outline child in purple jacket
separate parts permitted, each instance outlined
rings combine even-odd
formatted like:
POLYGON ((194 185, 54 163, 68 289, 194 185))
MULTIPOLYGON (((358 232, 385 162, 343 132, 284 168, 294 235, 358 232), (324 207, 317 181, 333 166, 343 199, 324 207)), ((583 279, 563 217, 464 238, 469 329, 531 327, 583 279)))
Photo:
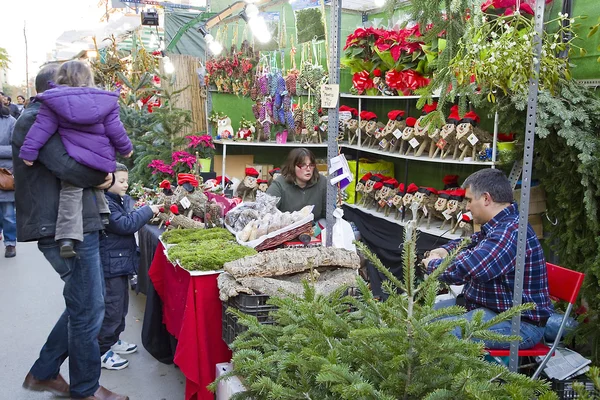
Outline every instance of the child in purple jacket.
MULTIPOLYGON (((119 118, 118 94, 94 88, 93 73, 85 63, 78 61, 68 61, 61 66, 56 77, 56 86, 35 98, 42 103, 36 121, 29 131, 18 155, 30 167, 37 158, 40 150, 57 130, 68 154, 79 163, 107 173, 115 172, 116 165, 115 148, 122 156, 131 157, 133 147, 119 118)), ((83 189, 62 180, 55 237, 60 246, 60 255, 65 258, 75 257, 74 240, 83 241, 82 198, 83 189)), ((96 194, 97 202, 104 221, 108 223, 109 208, 103 192, 98 190, 96 194)))

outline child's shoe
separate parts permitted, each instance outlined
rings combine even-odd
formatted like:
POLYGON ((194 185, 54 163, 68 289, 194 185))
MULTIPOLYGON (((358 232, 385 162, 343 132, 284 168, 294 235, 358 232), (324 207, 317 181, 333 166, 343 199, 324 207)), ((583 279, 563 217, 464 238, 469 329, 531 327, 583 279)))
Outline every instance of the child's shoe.
POLYGON ((111 350, 110 350, 101 356, 101 367, 106 369, 113 370, 120 370, 126 368, 130 362, 127 360, 122 358, 111 350))
POLYGON ((74 244, 75 246, 74 240, 68 239, 62 239, 58 241, 60 250, 60 256, 63 258, 70 258, 75 257, 77 253, 74 250, 74 244))
POLYGON ((118 340, 112 347, 111 345, 111 349, 114 353, 121 354, 129 354, 133 353, 137 351, 137 345, 135 344, 128 343, 122 340, 118 340))

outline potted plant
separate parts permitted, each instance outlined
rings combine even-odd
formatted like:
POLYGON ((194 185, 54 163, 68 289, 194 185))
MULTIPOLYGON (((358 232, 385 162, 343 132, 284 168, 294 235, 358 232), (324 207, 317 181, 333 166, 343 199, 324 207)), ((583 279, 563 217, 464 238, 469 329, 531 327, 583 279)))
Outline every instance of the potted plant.
POLYGON ((212 136, 206 134, 202 135, 194 135, 186 136, 186 138, 189 142, 188 144, 188 148, 193 148, 196 153, 196 157, 198 160, 198 164, 200 168, 200 172, 209 172, 211 168, 211 163, 215 152, 215 148, 212 136))

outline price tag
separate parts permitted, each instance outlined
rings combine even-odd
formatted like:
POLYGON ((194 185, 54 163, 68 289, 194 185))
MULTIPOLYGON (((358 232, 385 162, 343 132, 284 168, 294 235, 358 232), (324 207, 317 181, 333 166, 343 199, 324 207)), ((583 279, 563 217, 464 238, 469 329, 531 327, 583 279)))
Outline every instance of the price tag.
POLYGON ((474 146, 477 142, 478 144, 479 140, 476 135, 472 134, 466 139, 474 146))
POLYGON ((328 126, 326 124, 322 124, 320 127, 321 131, 325 132, 326 131, 328 126))
POLYGON ((441 138, 437 141, 436 146, 441 150, 442 150, 446 147, 447 143, 447 141, 445 139, 441 138))
POLYGON ((460 221, 462 220, 462 217, 463 213, 459 211, 459 213, 457 215, 457 220, 460 221))
POLYGON ((445 210, 442 214, 445 218, 447 220, 451 220, 453 216, 452 215, 451 211, 449 210, 445 210))
POLYGON ((385 200, 380 200, 378 203, 380 207, 385 207, 387 203, 385 200))
POLYGON ((420 145, 419 141, 415 138, 413 138, 409 141, 409 145, 410 144, 412 148, 415 148, 419 146, 420 145))
POLYGON ((321 108, 336 108, 338 103, 339 97, 339 84, 324 84, 321 88, 321 108))
POLYGON ((428 210, 424 205, 422 209, 424 216, 428 216, 428 210))
POLYGON ((184 209, 188 209, 191 205, 191 204, 190 200, 186 197, 184 197, 180 202, 184 209))
POLYGON ((398 129, 397 129, 393 132, 393 136, 397 139, 398 139, 402 136, 402 132, 398 129))
POLYGON ((393 202, 391 199, 387 201, 387 205, 390 207, 393 207, 393 202))
POLYGON ((387 148, 388 141, 386 139, 382 139, 379 143, 379 146, 383 149, 387 148))

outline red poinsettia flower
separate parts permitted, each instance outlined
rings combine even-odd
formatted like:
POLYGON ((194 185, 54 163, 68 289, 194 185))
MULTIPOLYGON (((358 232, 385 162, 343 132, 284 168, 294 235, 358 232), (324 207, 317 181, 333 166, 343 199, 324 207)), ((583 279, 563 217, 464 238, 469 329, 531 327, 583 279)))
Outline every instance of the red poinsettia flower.
POLYGON ((353 85, 360 95, 369 89, 374 88, 374 83, 370 76, 369 72, 365 71, 360 71, 362 72, 354 74, 353 79, 353 85))

